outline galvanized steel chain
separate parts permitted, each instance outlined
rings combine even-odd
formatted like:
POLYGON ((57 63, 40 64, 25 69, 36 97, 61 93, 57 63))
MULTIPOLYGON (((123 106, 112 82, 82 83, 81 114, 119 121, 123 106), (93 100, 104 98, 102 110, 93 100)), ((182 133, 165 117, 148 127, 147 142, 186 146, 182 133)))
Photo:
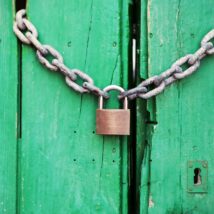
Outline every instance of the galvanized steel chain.
MULTIPOLYGON (((13 27, 14 32, 21 42, 25 44, 34 46, 36 50, 36 54, 40 62, 47 68, 52 71, 58 71, 65 75, 65 80, 68 86, 80 93, 92 93, 100 97, 109 98, 110 95, 108 93, 94 85, 94 81, 90 76, 83 72, 77 69, 71 69, 66 66, 63 61, 63 58, 59 52, 51 46, 42 44, 38 39, 38 34, 37 30, 33 24, 26 18, 26 12, 24 9, 17 12, 15 20, 13 27), (83 81, 82 85, 77 84, 77 79, 79 78, 83 81), (51 55, 54 58, 51 62, 46 58, 51 55)), ((201 42, 201 46, 195 53, 186 55, 177 60, 170 68, 159 75, 151 77, 141 82, 137 87, 121 92, 118 98, 122 99, 126 97, 131 100, 137 98, 147 99, 157 95, 164 91, 167 86, 194 73, 200 66, 200 62, 205 56, 214 54, 214 45, 211 41, 214 37, 214 29, 207 33, 204 37, 201 42), (182 66, 188 65, 187 69, 183 70, 182 66)))

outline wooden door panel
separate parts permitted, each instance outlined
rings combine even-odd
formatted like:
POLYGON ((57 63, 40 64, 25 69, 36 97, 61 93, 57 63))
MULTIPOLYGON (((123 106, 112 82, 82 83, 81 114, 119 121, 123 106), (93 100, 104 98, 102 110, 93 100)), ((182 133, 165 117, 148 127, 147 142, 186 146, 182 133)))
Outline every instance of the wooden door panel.
MULTIPOLYGON (((213 114, 214 87, 213 83, 214 77, 212 70, 214 64, 213 57, 209 56, 201 62, 201 66, 195 74, 170 86, 160 95, 155 98, 148 101, 147 110, 150 115, 147 126, 147 140, 145 145, 144 160, 142 163, 141 186, 141 213, 212 213, 213 190, 212 179, 214 172, 211 166, 208 168, 208 193, 192 193, 187 191, 187 182, 188 178, 187 167, 188 160, 204 160, 208 162, 208 166, 213 165, 213 123, 214 119, 213 114)), ((151 0, 142 2, 142 13, 147 13, 146 17, 147 45, 142 46, 142 52, 146 54, 148 68, 146 72, 148 76, 159 74, 170 67, 172 63, 184 55, 195 52, 200 46, 200 42, 204 35, 213 28, 214 13, 213 12, 213 1, 180 1, 176 0, 170 1, 166 0, 162 1, 151 0)), ((145 29, 145 20, 142 20, 142 29, 145 29)), ((146 59, 141 56, 141 66, 146 59)), ((146 74, 142 72, 140 77, 145 77, 146 74)))
MULTIPOLYGON (((65 83, 64 77, 55 72, 50 72, 39 63, 34 50, 23 45, 22 63, 23 85, 22 108, 22 145, 20 153, 21 171, 20 196, 19 200, 21 213, 48 213, 127 213, 128 170, 127 145, 127 138, 97 136, 95 133, 95 112, 99 98, 88 94, 82 95, 71 90, 65 83)), ((127 87, 128 47, 129 34, 128 21, 128 1, 104 1, 94 0, 86 1, 80 0, 76 1, 28 0, 27 5, 28 17, 38 29, 40 41, 45 44, 50 44, 63 55, 65 64, 72 68, 77 68, 92 76, 96 85, 102 88, 110 84, 118 84, 127 87)), ((118 102, 114 101, 110 103, 116 107, 118 102)))

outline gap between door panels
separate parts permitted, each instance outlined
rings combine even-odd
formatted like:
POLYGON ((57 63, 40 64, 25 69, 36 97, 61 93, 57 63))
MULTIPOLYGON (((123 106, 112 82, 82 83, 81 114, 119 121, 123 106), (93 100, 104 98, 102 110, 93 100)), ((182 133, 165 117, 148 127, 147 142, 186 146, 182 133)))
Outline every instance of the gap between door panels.
MULTIPOLYGON (((143 100, 138 98, 133 102, 131 106, 132 110, 132 126, 134 129, 131 137, 131 141, 132 147, 131 152, 132 160, 130 164, 132 168, 131 186, 130 195, 130 206, 129 213, 132 214, 134 213, 139 214, 143 209, 145 210, 149 207, 150 184, 150 175, 151 153, 151 137, 154 127, 157 123, 156 118, 156 102, 155 98, 151 99, 147 102, 147 100, 143 100)), ((148 0, 133 0, 133 5, 131 14, 132 38, 133 43, 132 48, 132 61, 133 65, 132 71, 133 83, 128 87, 134 87, 144 80, 148 78, 149 74, 148 67, 148 61, 149 56, 148 43, 148 0)))
MULTIPOLYGON (((130 178, 129 207, 129 214, 137 213, 136 214, 140 213, 141 201, 141 189, 142 173, 142 165, 147 152, 148 144, 147 128, 150 124, 149 112, 147 110, 147 101, 140 99, 135 99, 134 101, 130 101, 131 117, 131 125, 132 129, 130 139, 130 178)), ((148 42, 147 37, 148 33, 147 18, 147 0, 132 0, 132 6, 129 13, 130 17, 131 34, 132 46, 130 53, 130 59, 132 62, 132 66, 130 69, 129 80, 132 79, 132 80, 129 84, 129 88, 135 87, 144 79, 148 78, 148 42)), ((148 175, 145 176, 148 181, 147 184, 149 189, 149 164, 148 167, 148 175)), ((145 195, 148 203, 149 200, 149 191, 145 195)), ((150 157, 150 150, 148 150, 149 154, 150 157)))
MULTIPOLYGON (((133 101, 129 101, 129 106, 131 114, 131 130, 129 140, 129 150, 130 148, 129 155, 129 181, 130 185, 129 190, 129 202, 128 206, 129 206, 128 212, 131 214, 137 213, 136 198, 137 200, 136 189, 136 121, 136 100, 131 100, 133 101)), ((137 36, 136 38, 137 22, 138 16, 136 4, 137 4, 137 0, 132 0, 132 1, 129 7, 129 11, 130 33, 130 44, 131 42, 129 53, 129 58, 128 58, 131 63, 129 63, 129 72, 130 70, 128 77, 128 87, 131 88, 135 87, 136 83, 136 65, 137 61, 136 56, 136 44, 137 36)))
MULTIPOLYGON (((17 60, 18 64, 17 66, 18 78, 17 83, 18 81, 17 88, 17 113, 17 149, 16 154, 17 152, 16 158, 17 156, 16 165, 16 213, 20 213, 20 200, 20 191, 21 173, 20 175, 21 164, 20 160, 21 144, 20 144, 22 136, 22 46, 21 42, 17 39, 17 60)), ((14 13, 16 14, 17 11, 21 9, 26 8, 26 0, 14 0, 15 9, 14 13)))
MULTIPOLYGON (((18 65, 17 69, 18 73, 18 80, 17 89, 18 93, 17 100, 17 104, 18 108, 17 113, 17 138, 20 139, 21 139, 22 135, 22 99, 22 44, 17 38, 17 49, 18 65)), ((14 13, 17 14, 15 13, 21 9, 27 8, 26 7, 26 0, 14 0, 15 2, 15 9, 14 13)))

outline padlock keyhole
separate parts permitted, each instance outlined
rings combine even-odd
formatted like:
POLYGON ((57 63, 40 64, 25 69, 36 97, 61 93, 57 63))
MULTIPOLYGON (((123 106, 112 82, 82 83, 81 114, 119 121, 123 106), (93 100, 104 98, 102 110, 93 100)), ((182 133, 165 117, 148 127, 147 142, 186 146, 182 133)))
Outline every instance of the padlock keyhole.
POLYGON ((194 185, 201 185, 202 184, 201 169, 199 168, 195 168, 194 171, 194 185))

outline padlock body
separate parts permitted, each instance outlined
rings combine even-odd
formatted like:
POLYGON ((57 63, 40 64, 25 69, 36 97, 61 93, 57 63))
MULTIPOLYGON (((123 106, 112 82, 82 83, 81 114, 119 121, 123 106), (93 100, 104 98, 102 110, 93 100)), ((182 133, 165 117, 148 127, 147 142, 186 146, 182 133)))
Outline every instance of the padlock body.
POLYGON ((102 135, 129 135, 130 133, 130 111, 128 108, 127 110, 121 109, 97 109, 96 112, 96 133, 102 135))

